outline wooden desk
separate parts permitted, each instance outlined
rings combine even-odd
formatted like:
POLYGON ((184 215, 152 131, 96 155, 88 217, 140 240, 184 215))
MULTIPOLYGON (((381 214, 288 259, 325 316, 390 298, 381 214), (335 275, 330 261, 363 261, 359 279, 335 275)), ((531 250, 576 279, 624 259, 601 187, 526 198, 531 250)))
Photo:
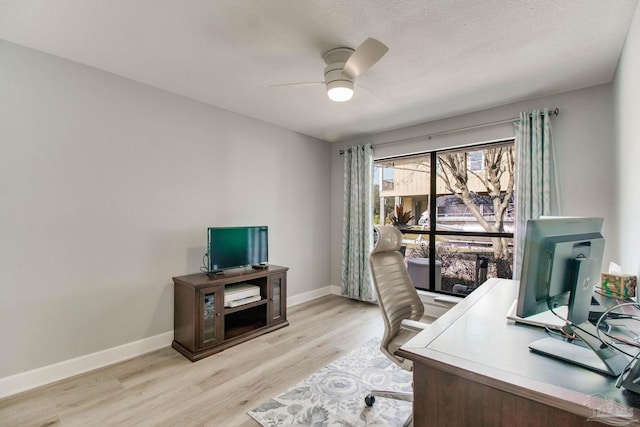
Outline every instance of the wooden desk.
POLYGON ((546 336, 544 329, 507 322, 506 314, 518 292, 518 282, 504 279, 490 279, 479 288, 400 349, 398 354, 414 362, 414 425, 418 427, 427 426, 592 426, 607 422, 614 415, 631 418, 624 425, 640 426, 640 395, 614 387, 615 379, 579 367, 530 352, 528 348, 529 343, 546 336))

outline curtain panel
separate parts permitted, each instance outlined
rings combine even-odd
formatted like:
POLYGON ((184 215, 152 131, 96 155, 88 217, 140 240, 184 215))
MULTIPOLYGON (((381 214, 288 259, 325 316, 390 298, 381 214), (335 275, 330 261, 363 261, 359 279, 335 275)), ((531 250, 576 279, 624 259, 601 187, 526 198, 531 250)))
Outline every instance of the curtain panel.
POLYGON ((372 211, 373 149, 370 143, 362 146, 354 146, 344 151, 344 201, 343 224, 342 285, 342 295, 359 300, 371 302, 376 301, 376 297, 371 278, 368 259, 372 246, 373 221, 372 211))
POLYGON ((551 183, 555 180, 550 115, 549 110, 545 108, 544 111, 536 110, 529 113, 521 112, 519 119, 514 125, 515 131, 516 165, 516 223, 514 239, 514 271, 513 278, 519 281, 522 267, 526 223, 530 219, 537 219, 542 216, 551 214, 551 183))

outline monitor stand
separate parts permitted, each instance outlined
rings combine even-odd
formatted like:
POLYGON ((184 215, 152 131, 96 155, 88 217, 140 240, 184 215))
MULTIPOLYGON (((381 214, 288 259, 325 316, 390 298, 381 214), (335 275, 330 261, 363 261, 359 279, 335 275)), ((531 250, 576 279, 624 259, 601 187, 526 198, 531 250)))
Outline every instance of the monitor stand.
POLYGON ((574 327, 566 326, 588 346, 584 346, 575 344, 562 340, 550 337, 541 339, 530 344, 529 347, 532 352, 555 358, 598 372, 615 377, 620 375, 625 369, 630 362, 630 358, 618 351, 605 345, 597 338, 596 327, 587 321, 579 325, 581 329, 574 327))

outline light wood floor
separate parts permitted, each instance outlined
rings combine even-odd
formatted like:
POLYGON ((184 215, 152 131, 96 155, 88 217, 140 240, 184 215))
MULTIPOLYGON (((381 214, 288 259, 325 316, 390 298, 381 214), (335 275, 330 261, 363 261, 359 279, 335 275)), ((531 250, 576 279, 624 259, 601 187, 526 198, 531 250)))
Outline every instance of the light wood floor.
POLYGON ((0 400, 0 426, 230 426, 253 427, 260 425, 245 413, 373 337, 382 337, 383 323, 377 306, 358 302, 337 296, 327 296, 288 309, 289 326, 246 342, 194 363, 190 362, 171 348, 166 348, 120 363, 17 395, 0 400))

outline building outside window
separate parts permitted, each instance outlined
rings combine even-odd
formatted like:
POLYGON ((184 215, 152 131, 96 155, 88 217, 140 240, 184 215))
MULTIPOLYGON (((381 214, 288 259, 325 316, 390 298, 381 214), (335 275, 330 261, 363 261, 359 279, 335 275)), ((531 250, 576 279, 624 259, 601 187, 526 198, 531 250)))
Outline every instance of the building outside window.
POLYGON ((467 158, 468 170, 472 172, 479 172, 483 170, 484 150, 478 150, 476 151, 471 151, 467 153, 467 158))
POLYGON ((374 224, 396 224, 403 233, 408 268, 416 288, 465 296, 489 277, 512 278, 514 217, 515 161, 514 145, 512 140, 498 143, 461 149, 437 151, 415 155, 376 160, 374 166, 374 224))

